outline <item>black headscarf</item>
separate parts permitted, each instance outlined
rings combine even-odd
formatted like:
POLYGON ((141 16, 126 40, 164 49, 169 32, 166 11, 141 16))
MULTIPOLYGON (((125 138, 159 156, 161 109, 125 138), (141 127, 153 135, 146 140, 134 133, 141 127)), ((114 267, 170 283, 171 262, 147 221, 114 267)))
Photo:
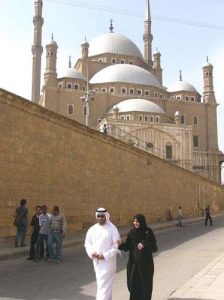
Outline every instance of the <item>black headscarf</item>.
POLYGON ((138 214, 133 217, 133 222, 135 219, 140 223, 140 227, 138 228, 133 227, 130 231, 129 234, 130 238, 134 240, 136 244, 137 243, 138 243, 145 239, 146 234, 147 230, 147 226, 145 218, 145 216, 141 214, 138 214))

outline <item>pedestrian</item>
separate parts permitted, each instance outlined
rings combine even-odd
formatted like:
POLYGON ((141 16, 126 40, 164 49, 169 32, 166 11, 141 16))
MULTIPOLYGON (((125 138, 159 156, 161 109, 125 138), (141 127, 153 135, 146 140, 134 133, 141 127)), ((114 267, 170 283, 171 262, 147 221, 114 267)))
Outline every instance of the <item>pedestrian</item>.
POLYGON ((42 213, 39 217, 39 224, 40 228, 37 240, 35 247, 35 262, 39 261, 40 259, 40 247, 41 243, 45 242, 46 252, 46 258, 49 258, 49 253, 48 246, 47 242, 48 238, 50 223, 50 214, 47 213, 47 207, 48 206, 44 205, 40 208, 42 209, 42 213))
POLYGON ((150 300, 152 295, 153 285, 154 265, 152 253, 158 251, 156 240, 153 232, 151 228, 147 226, 145 218, 143 214, 136 214, 133 219, 133 228, 128 232, 127 238, 125 242, 120 244, 119 247, 120 250, 129 251, 129 257, 127 265, 127 283, 128 289, 130 293, 130 300, 150 300))
POLYGON ((20 202, 20 206, 16 208, 16 212, 15 216, 14 225, 16 226, 17 230, 16 236, 15 239, 15 247, 17 247, 19 246, 19 242, 21 242, 21 247, 25 247, 26 231, 27 233, 28 217, 27 201, 26 199, 22 199, 20 202))
POLYGON ((107 130, 107 126, 108 125, 104 124, 102 126, 101 124, 100 131, 100 132, 106 135, 108 133, 107 130))
POLYGON ((211 227, 213 224, 210 212, 210 206, 208 205, 205 210, 205 216, 206 214, 205 222, 205 226, 207 226, 207 223, 209 219, 210 225, 211 227))
POLYGON ((65 236, 66 231, 67 227, 67 223, 65 217, 60 214, 59 208, 58 206, 54 206, 52 212, 52 214, 50 220, 50 229, 48 239, 48 244, 49 254, 51 261, 55 261, 56 263, 60 263, 61 259, 62 240, 65 236), (53 244, 55 244, 55 253, 53 249, 53 248, 53 244))
POLYGON ((107 126, 108 125, 104 124, 103 133, 105 134, 109 133, 107 131, 107 126))
POLYGON ((182 219, 182 214, 183 216, 182 212, 182 208, 180 205, 178 208, 177 217, 177 221, 178 221, 177 225, 178 227, 182 227, 183 226, 182 219))
MULTIPOLYGON (((39 233, 40 228, 39 221, 39 217, 42 213, 42 210, 40 205, 36 206, 36 212, 34 216, 32 218, 30 225, 32 227, 32 231, 30 243, 30 255, 28 258, 28 260, 33 260, 35 257, 35 245, 37 241, 39 233)), ((40 258, 43 258, 44 256, 44 248, 43 241, 40 245, 40 258)))
POLYGON ((105 208, 98 208, 96 211, 96 215, 97 223, 89 228, 86 235, 85 244, 85 248, 88 255, 93 261, 94 270, 96 275, 97 289, 96 300, 112 300, 112 286, 114 277, 116 270, 116 258, 118 251, 118 245, 120 242, 120 236, 118 231, 114 224, 110 223, 110 216, 108 212, 105 208))

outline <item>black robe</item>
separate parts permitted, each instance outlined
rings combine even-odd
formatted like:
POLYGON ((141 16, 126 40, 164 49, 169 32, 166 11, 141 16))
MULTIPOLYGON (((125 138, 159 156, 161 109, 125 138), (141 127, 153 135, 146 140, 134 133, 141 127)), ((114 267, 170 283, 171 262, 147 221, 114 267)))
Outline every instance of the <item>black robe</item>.
POLYGON ((152 253, 157 251, 156 239, 151 228, 137 229, 133 228, 129 232, 125 243, 122 243, 119 247, 120 250, 129 251, 129 257, 127 265, 127 281, 128 289, 130 293, 130 300, 150 300, 152 295, 153 283, 154 265, 152 253), (138 250, 137 247, 138 243, 142 243, 144 247, 142 250, 138 250))

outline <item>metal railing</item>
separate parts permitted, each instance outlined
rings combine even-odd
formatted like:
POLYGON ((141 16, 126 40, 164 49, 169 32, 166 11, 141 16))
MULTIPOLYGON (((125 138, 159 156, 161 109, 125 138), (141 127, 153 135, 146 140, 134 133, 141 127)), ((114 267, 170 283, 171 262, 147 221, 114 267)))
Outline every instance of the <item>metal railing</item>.
POLYGON ((178 162, 173 158, 174 159, 167 159, 166 157, 166 153, 164 150, 157 147, 151 143, 145 141, 140 139, 135 136, 116 126, 112 124, 108 124, 107 130, 107 134, 130 145, 137 148, 152 154, 159 157, 167 160, 174 163, 178 162))

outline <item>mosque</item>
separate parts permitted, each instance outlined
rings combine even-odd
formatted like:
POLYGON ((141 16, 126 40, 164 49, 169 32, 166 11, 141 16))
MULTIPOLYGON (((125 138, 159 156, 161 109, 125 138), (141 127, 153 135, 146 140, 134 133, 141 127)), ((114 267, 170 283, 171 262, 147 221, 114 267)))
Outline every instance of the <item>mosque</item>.
POLYGON ((58 44, 52 39, 46 47, 46 63, 44 75, 44 84, 40 94, 42 43, 42 28, 43 24, 42 11, 43 4, 41 0, 35 0, 34 32, 32 85, 32 101, 50 110, 98 130, 106 129, 105 133, 141 149, 167 160, 172 163, 196 173, 218 183, 221 183, 221 164, 224 160, 224 155, 218 148, 217 125, 217 105, 213 85, 213 66, 208 60, 203 67, 204 90, 202 95, 191 83, 183 81, 181 71, 179 80, 167 88, 163 80, 163 70, 161 64, 161 53, 157 50, 152 54, 152 42, 150 0, 146 0, 143 41, 144 45, 144 56, 134 43, 127 37, 114 32, 112 21, 108 32, 101 35, 90 41, 86 41, 81 44, 80 57, 74 64, 69 59, 69 67, 58 77, 57 70, 57 54, 58 44))

